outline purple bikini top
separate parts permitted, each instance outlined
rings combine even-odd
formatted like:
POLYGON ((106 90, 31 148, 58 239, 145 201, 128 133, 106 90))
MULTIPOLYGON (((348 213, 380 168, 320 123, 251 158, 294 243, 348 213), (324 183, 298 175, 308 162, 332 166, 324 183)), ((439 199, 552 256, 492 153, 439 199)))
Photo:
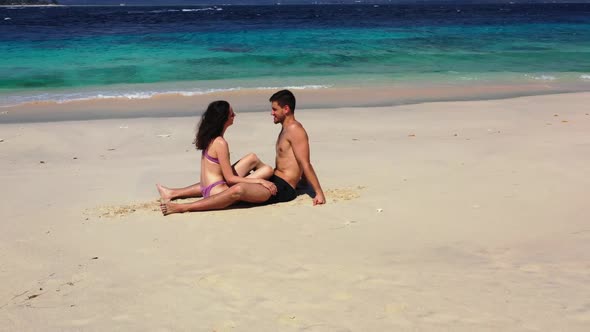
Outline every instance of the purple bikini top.
POLYGON ((203 151, 202 155, 203 154, 205 158, 214 163, 219 164, 219 159, 213 157, 208 154, 207 150, 203 150, 203 151))

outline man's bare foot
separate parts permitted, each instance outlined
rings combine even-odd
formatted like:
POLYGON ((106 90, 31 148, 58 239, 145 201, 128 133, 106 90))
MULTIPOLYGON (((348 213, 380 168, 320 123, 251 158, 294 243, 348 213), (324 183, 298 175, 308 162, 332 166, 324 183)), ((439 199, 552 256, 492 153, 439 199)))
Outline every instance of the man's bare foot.
POLYGON ((161 199, 163 202, 167 202, 171 200, 172 198, 172 190, 166 187, 159 184, 156 184, 158 190, 161 197, 161 199))
POLYGON ((161 200, 160 202, 160 206, 162 214, 166 216, 170 214, 183 212, 179 209, 179 204, 173 203, 168 200, 161 200))

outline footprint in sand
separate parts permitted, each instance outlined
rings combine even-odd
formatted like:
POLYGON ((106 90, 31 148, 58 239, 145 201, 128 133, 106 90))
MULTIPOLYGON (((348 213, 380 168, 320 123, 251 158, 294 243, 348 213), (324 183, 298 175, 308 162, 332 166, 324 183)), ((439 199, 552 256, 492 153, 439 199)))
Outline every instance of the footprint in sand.
MULTIPOLYGON (((358 186, 354 187, 349 187, 332 189, 328 189, 324 192, 326 199, 328 203, 335 203, 335 202, 352 200, 360 197, 360 191, 364 189, 364 186, 358 186)), ((300 194, 295 200, 289 203, 289 205, 296 205, 307 204, 309 197, 305 195, 300 194)))
POLYGON ((209 274, 201 277, 194 282, 195 285, 201 288, 223 293, 227 295, 232 296, 232 298, 240 298, 240 293, 238 289, 237 289, 229 278, 219 274, 209 274))
POLYGON ((590 237, 590 229, 583 229, 571 233, 572 235, 584 237, 590 237))
POLYGON ((347 221, 343 222, 341 226, 334 227, 331 229, 344 229, 349 227, 357 223, 357 221, 353 220, 349 220, 351 221, 347 221))
POLYGON ((295 327, 300 325, 301 324, 296 315, 292 314, 282 314, 277 318, 277 322, 282 325, 287 325, 295 327))
POLYGON ((575 320, 586 322, 590 322, 590 304, 586 304, 580 308, 573 310, 574 311, 569 314, 569 317, 575 320))
POLYGON ((408 308, 408 305, 404 303, 389 303, 384 306, 384 313, 388 316, 392 314, 399 314, 403 312, 407 312, 408 308))
POLYGON ((101 218, 111 218, 124 217, 134 213, 141 212, 160 212, 159 201, 155 201, 147 202, 124 205, 112 206, 103 206, 92 209, 85 210, 85 214, 88 215, 93 216, 101 218))
POLYGON ((519 267, 519 271, 520 270, 526 273, 538 273, 542 271, 543 270, 542 266, 535 264, 524 264, 519 267))
POLYGON ((75 327, 79 327, 92 325, 92 323, 96 321, 98 317, 87 317, 89 318, 75 319, 69 321, 70 326, 75 327))
POLYGON ((277 323, 284 326, 297 329, 297 331, 306 332, 350 332, 351 330, 343 327, 325 324, 316 324, 305 322, 304 318, 292 313, 286 313, 278 316, 277 323))
POLYGON ((331 299, 338 301, 347 301, 351 299, 352 299, 353 296, 350 293, 342 291, 340 291, 338 292, 332 293, 330 296, 331 299))
POLYGON ((360 186, 356 186, 358 187, 350 188, 328 189, 325 194, 329 199, 335 202, 346 200, 351 200, 360 197, 360 191, 366 187, 360 186))
POLYGON ((426 322, 436 324, 456 322, 460 322, 463 321, 460 317, 455 315, 437 312, 429 311, 419 316, 424 322, 426 322))
POLYGON ((306 326, 300 328, 299 331, 306 332, 351 332, 351 330, 347 328, 343 327, 325 324, 316 324, 312 325, 306 326))

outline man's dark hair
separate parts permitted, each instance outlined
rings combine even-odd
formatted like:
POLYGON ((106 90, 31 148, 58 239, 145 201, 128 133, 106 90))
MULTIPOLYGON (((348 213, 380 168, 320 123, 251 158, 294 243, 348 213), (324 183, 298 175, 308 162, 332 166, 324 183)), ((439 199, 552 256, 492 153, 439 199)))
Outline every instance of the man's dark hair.
POLYGON ((290 106, 291 113, 294 113, 296 104, 296 100, 295 97, 291 91, 287 90, 282 90, 275 93, 270 97, 269 101, 271 102, 275 102, 276 101, 282 108, 286 105, 290 106))
POLYGON ((226 101, 215 101, 210 103, 204 114, 203 114, 199 123, 197 133, 193 142, 198 150, 203 150, 207 149, 211 141, 222 134, 224 125, 229 118, 230 108, 230 104, 226 101))

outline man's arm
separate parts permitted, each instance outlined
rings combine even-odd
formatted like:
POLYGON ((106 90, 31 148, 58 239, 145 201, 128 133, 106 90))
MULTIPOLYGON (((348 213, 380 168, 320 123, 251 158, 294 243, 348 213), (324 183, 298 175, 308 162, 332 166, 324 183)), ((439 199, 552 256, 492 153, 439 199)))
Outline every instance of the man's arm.
POLYGON ((321 204, 325 204, 325 197, 322 189, 314 169, 310 161, 310 150, 308 137, 306 132, 302 126, 298 125, 292 127, 292 129, 288 138, 290 142, 293 152, 299 166, 303 171, 304 176, 311 185, 316 194, 313 200, 313 205, 321 204))

